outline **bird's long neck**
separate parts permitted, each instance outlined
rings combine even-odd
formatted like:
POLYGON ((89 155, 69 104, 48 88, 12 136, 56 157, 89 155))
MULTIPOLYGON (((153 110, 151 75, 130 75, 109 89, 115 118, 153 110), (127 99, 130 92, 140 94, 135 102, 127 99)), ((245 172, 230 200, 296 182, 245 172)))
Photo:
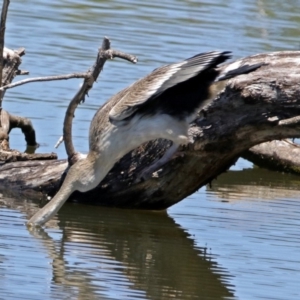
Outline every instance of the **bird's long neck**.
POLYGON ((64 182, 57 194, 52 198, 50 202, 41 209, 28 221, 28 225, 31 226, 41 226, 51 219, 58 211, 66 201, 72 193, 73 191, 72 186, 70 186, 65 180, 64 182))
POLYGON ((28 226, 41 226, 51 219, 58 211, 67 200, 72 193, 77 190, 81 192, 85 192, 90 190, 96 187, 106 175, 113 166, 115 161, 109 155, 108 150, 102 153, 102 155, 94 151, 90 151, 86 158, 82 159, 78 161, 72 166, 71 166, 61 187, 55 196, 51 200, 51 201, 35 214, 28 222, 28 226))

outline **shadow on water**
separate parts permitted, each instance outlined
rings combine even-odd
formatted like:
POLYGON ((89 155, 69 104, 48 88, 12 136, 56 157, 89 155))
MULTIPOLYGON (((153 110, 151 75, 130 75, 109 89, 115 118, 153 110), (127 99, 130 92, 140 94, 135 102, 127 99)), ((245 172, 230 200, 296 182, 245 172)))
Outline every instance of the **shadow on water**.
MULTIPOLYGON (((297 227, 299 206, 298 193, 299 177, 291 175, 284 175, 255 168, 241 171, 229 171, 213 182, 212 189, 206 192, 207 200, 198 201, 186 200, 184 209, 179 206, 168 210, 176 221, 166 213, 116 209, 67 203, 61 210, 56 218, 50 222, 46 230, 39 230, 29 233, 24 225, 24 215, 30 216, 38 209, 36 204, 31 201, 2 198, 0 208, 0 294, 14 291, 21 280, 24 291, 46 286, 45 299, 57 299, 59 295, 81 299, 168 299, 172 298, 179 299, 201 298, 206 299, 228 299, 251 294, 255 300, 270 295, 281 297, 285 294, 296 295, 299 265, 298 254, 299 236, 297 227), (265 288, 252 290, 253 279, 258 282, 265 288), (282 282, 282 276, 291 276, 289 280, 282 282), (186 231, 193 233, 192 237, 186 231), (203 245, 209 245, 207 249, 203 245)), ((39 299, 40 291, 35 294, 23 299, 39 299)))
MULTIPOLYGON (((29 233, 24 225, 25 216, 33 215, 37 208, 28 193, 17 199, 0 198, 0 298, 11 299, 55 299, 174 299, 221 299, 241 296, 240 299, 299 299, 299 201, 299 180, 294 177, 253 169, 226 173, 213 182, 212 189, 202 194, 195 194, 168 211, 175 216, 176 223, 168 214, 119 210, 71 204, 65 205, 50 227, 43 231, 29 233), (209 244, 214 254, 196 246, 209 244), (196 233, 192 237, 184 231, 196 233)), ((200 52, 216 49, 233 51, 235 58, 261 52, 285 49, 294 50, 299 49, 299 1, 260 0, 256 1, 153 1, 149 3, 138 1, 26 1, 11 1, 6 34, 6 45, 13 48, 26 47, 22 68, 30 70, 32 76, 37 76, 84 71, 94 60, 96 50, 104 35, 112 37, 113 47, 139 56, 139 66, 130 67, 117 61, 109 64, 100 83, 94 87, 84 108, 77 111, 74 134, 75 149, 86 153, 88 128, 95 111, 110 96, 159 65, 177 61, 200 52)), ((38 152, 50 152, 60 135, 65 107, 78 88, 79 82, 70 81, 47 84, 26 85, 6 92, 5 108, 11 113, 28 117, 33 121, 41 147, 38 152)), ((12 148, 24 149, 24 139, 18 132, 10 136, 12 148)), ((60 158, 67 157, 62 146, 58 151, 60 158)))
POLYGON ((281 175, 280 173, 254 167, 254 168, 235 171, 228 171, 227 173, 223 174, 213 181, 212 186, 208 187, 208 191, 213 192, 220 198, 224 199, 226 201, 245 199, 253 198, 258 201, 291 198, 299 198, 299 185, 300 179, 298 175, 287 174, 281 175))
POLYGON ((105 291, 110 284, 115 285, 114 290, 124 289, 127 284, 127 292, 136 297, 154 299, 188 299, 200 296, 204 299, 221 299, 234 297, 232 287, 226 286, 226 279, 230 276, 218 267, 217 263, 211 260, 211 255, 206 253, 206 249, 196 249, 193 239, 165 213, 160 213, 102 208, 78 205, 66 205, 60 212, 58 218, 60 222, 59 227, 63 229, 60 241, 54 240, 42 229, 33 231, 33 235, 40 238, 49 256, 53 261, 53 284, 78 288, 78 294, 89 294, 88 299, 97 294, 105 294, 105 291), (99 281, 99 275, 106 283, 99 281), (113 276, 113 283, 108 279, 113 276))
POLYGON ((203 189, 191 197, 169 209, 168 212, 180 225, 191 233, 196 244, 200 245, 204 244, 211 248, 217 259, 218 264, 230 272, 231 278, 230 282, 234 287, 234 295, 239 299, 299 299, 299 287, 300 261, 299 248, 300 244, 299 227, 300 223, 299 216, 300 207, 299 194, 299 176, 277 173, 255 168, 241 171, 229 171, 213 181, 211 188, 203 189))

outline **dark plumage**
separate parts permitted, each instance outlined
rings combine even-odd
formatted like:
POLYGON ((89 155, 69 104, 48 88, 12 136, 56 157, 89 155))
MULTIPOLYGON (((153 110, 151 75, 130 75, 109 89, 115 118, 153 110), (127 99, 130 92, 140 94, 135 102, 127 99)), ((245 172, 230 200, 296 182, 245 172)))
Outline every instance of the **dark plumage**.
POLYGON ((109 117, 111 122, 123 120, 131 116, 136 112, 142 114, 146 114, 165 113, 181 119, 188 117, 192 114, 208 99, 210 86, 215 81, 226 80, 241 74, 245 74, 257 69, 260 65, 251 66, 247 65, 242 66, 228 72, 217 69, 217 66, 231 57, 229 51, 223 52, 214 51, 212 52, 198 54, 182 62, 164 66, 156 69, 147 76, 139 80, 129 87, 125 95, 120 98, 110 112, 109 117))

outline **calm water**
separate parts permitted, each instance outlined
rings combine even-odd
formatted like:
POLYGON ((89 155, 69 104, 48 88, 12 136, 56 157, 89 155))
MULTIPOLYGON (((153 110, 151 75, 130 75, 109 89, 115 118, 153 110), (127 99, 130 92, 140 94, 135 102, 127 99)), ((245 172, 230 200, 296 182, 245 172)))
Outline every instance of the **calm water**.
MULTIPOLYGON (((0 299, 42 299, 75 299, 300 299, 300 226, 299 177, 253 169, 250 163, 241 160, 231 170, 214 181, 211 188, 204 188, 165 212, 149 212, 111 209, 72 204, 65 205, 56 218, 48 224, 47 229, 29 233, 24 225, 26 219, 36 211, 38 204, 29 199, 12 199, 5 195, 0 197, 0 299)), ((87 153, 87 138, 89 123, 96 109, 111 95, 162 64, 176 61, 203 51, 215 49, 232 50, 235 58, 261 52, 283 50, 296 50, 300 48, 300 0, 283 2, 275 0, 177 1, 173 0, 144 2, 138 1, 41 1, 11 1, 6 32, 6 45, 11 48, 25 47, 27 55, 23 58, 22 69, 30 70, 31 77, 84 71, 91 66, 104 35, 111 37, 113 47, 137 55, 140 62, 136 65, 117 60, 107 63, 99 81, 76 114, 74 137, 76 149, 87 153)), ((7 91, 3 107, 11 113, 31 118, 36 129, 40 152, 51 152, 62 131, 62 125, 65 108, 80 84, 80 80, 31 84, 7 91)), ((17 130, 11 136, 11 146, 21 150, 25 148, 24 138, 17 130)), ((57 151, 61 159, 66 157, 63 145, 57 151)))

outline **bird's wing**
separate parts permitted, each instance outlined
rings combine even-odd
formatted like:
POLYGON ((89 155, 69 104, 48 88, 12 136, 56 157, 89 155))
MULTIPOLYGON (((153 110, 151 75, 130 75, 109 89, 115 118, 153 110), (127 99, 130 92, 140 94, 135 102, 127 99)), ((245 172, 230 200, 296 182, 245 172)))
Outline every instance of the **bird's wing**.
POLYGON ((182 82, 189 80, 201 72, 210 68, 214 68, 219 64, 230 58, 230 52, 225 52, 211 51, 213 52, 201 53, 181 62, 164 66, 154 70, 154 71, 145 77, 137 81, 127 88, 127 90, 112 108, 109 114, 110 121, 121 121, 131 116, 142 106, 148 101, 155 98, 165 91, 182 82))

